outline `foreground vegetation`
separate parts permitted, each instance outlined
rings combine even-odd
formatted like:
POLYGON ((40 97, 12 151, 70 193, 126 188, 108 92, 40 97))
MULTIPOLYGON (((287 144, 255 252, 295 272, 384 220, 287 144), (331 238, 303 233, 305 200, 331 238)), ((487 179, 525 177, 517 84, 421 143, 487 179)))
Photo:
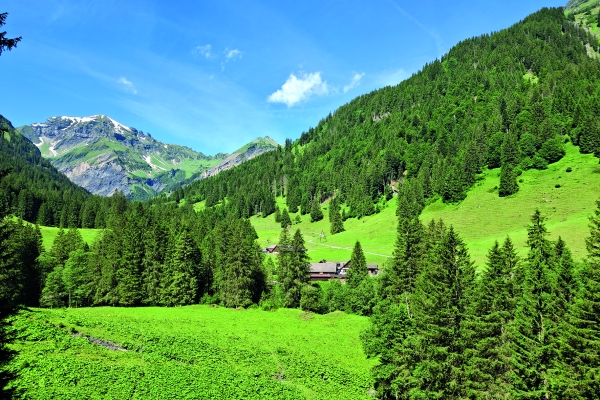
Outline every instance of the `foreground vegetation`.
POLYGON ((265 312, 259 309, 236 310, 203 306, 191 306, 179 308, 112 308, 37 310, 22 312, 11 321, 19 337, 12 347, 20 353, 10 366, 19 377, 11 384, 27 398, 45 399, 56 398, 85 399, 178 398, 245 399, 368 399, 371 386, 370 369, 374 363, 365 358, 360 345, 359 334, 369 324, 366 318, 340 313, 324 315, 305 314, 297 310, 279 310, 275 312, 265 312), (91 343, 87 337, 100 339, 102 344, 91 343))

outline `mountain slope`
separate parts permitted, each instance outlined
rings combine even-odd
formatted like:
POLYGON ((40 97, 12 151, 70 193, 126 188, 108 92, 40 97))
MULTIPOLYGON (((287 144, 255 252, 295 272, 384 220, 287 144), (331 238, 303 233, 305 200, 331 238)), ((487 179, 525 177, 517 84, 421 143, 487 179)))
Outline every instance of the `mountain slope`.
MULTIPOLYGON (((34 143, 40 150, 42 155, 74 182, 95 194, 106 196, 112 195, 117 189, 132 199, 147 199, 164 190, 169 190, 185 182, 200 178, 204 172, 213 175, 240 160, 231 154, 221 169, 210 169, 219 165, 228 155, 207 156, 184 146, 162 143, 151 136, 132 127, 128 127, 104 115, 96 115, 89 117, 51 117, 43 123, 36 123, 18 128, 20 132, 34 143)), ((259 148, 264 151, 272 149, 276 146, 274 142, 259 148)), ((245 155, 248 159, 261 152, 245 155)))
MULTIPOLYGON (((219 175, 183 188, 186 202, 204 202, 205 206, 219 206, 236 216, 268 215, 275 210, 275 197, 282 196, 291 213, 307 214, 317 204, 337 195, 344 206, 344 218, 363 219, 382 210, 382 200, 397 192, 421 209, 428 203, 458 204, 478 181, 481 173, 499 168, 506 172, 512 167, 511 177, 518 186, 518 174, 528 170, 542 173, 566 154, 565 141, 571 141, 582 153, 600 156, 600 64, 590 49, 597 47, 598 40, 561 9, 542 9, 509 28, 495 33, 468 39, 458 44, 439 60, 434 61, 405 81, 394 87, 387 87, 359 97, 327 116, 293 143, 289 142, 282 151, 269 153, 219 175)), ((494 175, 495 187, 500 184, 500 178, 494 175)), ((574 187, 570 185, 564 189, 568 193, 574 187)), ((595 174, 587 178, 599 179, 595 174)))
POLYGON ((36 123, 18 128, 20 132, 31 140, 40 150, 43 156, 47 158, 73 181, 93 193, 107 196, 118 190, 133 198, 147 197, 165 188, 170 182, 183 180, 199 169, 206 168, 218 163, 219 159, 208 157, 183 146, 165 144, 134 128, 127 127, 108 117, 100 115, 89 117, 53 117, 42 123, 36 123))
POLYGON ((0 171, 11 170, 0 182, 0 216, 7 214, 13 214, 31 222, 35 222, 41 205, 44 205, 46 220, 52 221, 59 221, 64 209, 76 207, 78 210, 83 202, 91 198, 90 193, 72 182, 41 156, 40 151, 17 131, 7 119, 0 115, 0 171))

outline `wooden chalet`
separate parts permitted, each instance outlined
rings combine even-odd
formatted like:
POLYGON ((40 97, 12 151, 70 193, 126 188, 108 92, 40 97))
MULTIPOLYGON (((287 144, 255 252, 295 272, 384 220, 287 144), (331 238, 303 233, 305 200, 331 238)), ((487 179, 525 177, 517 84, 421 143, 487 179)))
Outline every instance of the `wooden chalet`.
POLYGON ((276 244, 274 244, 268 247, 263 249, 263 253, 270 254, 278 254, 278 245, 276 244))
MULTIPOLYGON (((322 260, 318 263, 312 263, 310 269, 310 281, 324 281, 332 279, 339 279, 343 281, 350 265, 350 261, 346 262, 329 262, 322 260)), ((377 264, 366 264, 370 275, 379 275, 379 270, 377 264)))
MULTIPOLYGON (((379 273, 378 264, 367 264, 366 266, 369 273, 369 275, 378 275, 379 273)), ((347 261, 341 269, 341 274, 345 276, 349 268, 351 261, 347 261)))
POLYGON ((343 263, 339 262, 327 262, 323 260, 318 263, 312 263, 310 269, 310 281, 324 281, 332 279, 340 279, 341 277, 339 273, 343 263))

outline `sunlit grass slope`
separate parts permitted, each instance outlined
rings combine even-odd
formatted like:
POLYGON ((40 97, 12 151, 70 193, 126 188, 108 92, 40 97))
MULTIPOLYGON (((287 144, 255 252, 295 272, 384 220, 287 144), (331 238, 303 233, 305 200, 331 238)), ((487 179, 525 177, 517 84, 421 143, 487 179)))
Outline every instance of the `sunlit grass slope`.
MULTIPOLYGON (((580 154, 575 146, 568 143, 566 156, 558 162, 550 165, 547 170, 528 170, 521 175, 520 189, 518 193, 507 198, 498 198, 498 190, 500 169, 486 171, 468 194, 465 200, 457 204, 444 204, 440 200, 426 207, 421 216, 422 222, 426 224, 433 219, 443 219, 448 225, 452 224, 467 244, 474 262, 483 264, 488 251, 496 240, 502 241, 509 235, 522 255, 526 254, 526 227, 533 212, 537 207, 548 218, 547 227, 553 240, 561 236, 567 243, 578 260, 586 255, 584 239, 589 235, 588 219, 595 207, 595 201, 600 198, 600 165, 594 156, 580 154), (565 172, 569 166, 572 172, 565 172)), ((360 219, 348 219, 344 224, 346 231, 336 235, 329 235, 328 203, 323 205, 324 220, 311 224, 309 215, 301 216, 302 222, 293 226, 291 230, 301 229, 307 243, 308 253, 312 260, 344 261, 349 259, 354 242, 359 239, 366 254, 367 262, 383 264, 392 255, 396 237, 396 199, 387 202, 386 208, 378 214, 360 219), (321 232, 325 234, 326 240, 320 239, 321 232)), ((252 217, 251 221, 258 233, 260 246, 265 247, 278 242, 281 229, 272 215, 266 218, 252 217)), ((285 206, 285 200, 278 197, 277 202, 282 210, 285 206)), ((297 214, 290 214, 292 222, 297 214)))
MULTIPOLYGON (((397 219, 395 215, 396 207, 396 201, 393 199, 388 202, 380 213, 359 219, 353 218, 347 220, 343 223, 346 231, 335 235, 330 234, 328 202, 322 206, 324 217, 322 221, 310 223, 310 215, 301 216, 301 223, 293 225, 290 230, 292 235, 296 229, 300 229, 304 237, 310 258, 314 263, 324 259, 328 261, 349 261, 355 241, 360 241, 368 263, 376 263, 382 265, 392 255, 396 237, 397 219)), ((281 230, 280 224, 274 222, 274 214, 265 218, 254 216, 251 221, 257 232, 259 244, 263 247, 278 243, 281 230)), ((282 211, 285 206, 285 199, 278 198, 277 203, 282 211)), ((289 214, 293 222, 298 214, 289 214)))
POLYGON ((527 170, 520 176, 519 191, 513 196, 500 198, 496 187, 499 183, 500 169, 485 171, 482 179, 469 191, 466 199, 458 204, 443 204, 440 200, 427 207, 421 215, 421 220, 425 222, 435 219, 442 219, 448 224, 452 224, 468 245, 472 258, 479 263, 485 262, 485 257, 495 240, 502 241, 509 235, 522 255, 526 254, 527 226, 536 207, 548 218, 547 225, 551 240, 555 240, 560 236, 565 240, 577 260, 585 257, 585 237, 589 236, 588 219, 595 208, 595 201, 600 198, 600 166, 597 159, 592 155, 582 155, 574 145, 567 144, 567 154, 562 160, 550 165, 547 170, 527 170), (573 172, 565 172, 570 167, 573 172))
MULTIPOLYGON (((40 230, 42 235, 42 243, 45 250, 48 251, 51 247, 60 229, 61 228, 53 227, 40 226, 40 230)), ((87 244, 91 246, 96 236, 103 230, 99 229, 78 229, 83 239, 87 244)))
POLYGON ((305 314, 299 310, 283 309, 268 313, 259 309, 237 310, 204 306, 189 306, 176 308, 102 308, 42 310, 21 313, 11 324, 20 332, 14 348, 20 352, 10 366, 18 372, 17 386, 24 390, 25 398, 114 399, 181 398, 250 399, 368 399, 372 383, 370 369, 375 361, 365 359, 358 335, 368 324, 368 318, 341 313, 323 315, 305 314), (86 337, 112 342, 113 350, 91 343, 86 337))

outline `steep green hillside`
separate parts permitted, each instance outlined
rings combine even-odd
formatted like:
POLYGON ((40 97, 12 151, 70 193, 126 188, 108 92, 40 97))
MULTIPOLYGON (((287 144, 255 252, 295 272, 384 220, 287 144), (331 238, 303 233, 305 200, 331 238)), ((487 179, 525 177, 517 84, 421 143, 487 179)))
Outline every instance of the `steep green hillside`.
POLYGON ((467 244, 473 259, 481 265, 495 240, 501 242, 509 235, 522 257, 526 252, 527 226, 535 209, 539 209, 548 218, 547 225, 551 240, 556 240, 560 235, 566 242, 577 260, 586 256, 585 239, 589 234, 589 219, 595 207, 595 201, 600 198, 600 166, 596 157, 579 153, 577 148, 569 144, 564 158, 541 171, 535 170, 525 171, 519 178, 520 190, 510 197, 498 197, 499 169, 485 171, 481 178, 467 194, 467 198, 458 204, 445 204, 439 200, 425 208, 421 215, 421 220, 426 222, 432 219, 442 219, 448 224, 452 224, 467 244))
POLYGON ((543 9, 508 29, 466 40, 458 44, 439 60, 435 60, 410 78, 394 87, 387 87, 359 97, 330 114, 294 142, 290 141, 279 151, 260 156, 236 168, 184 188, 186 203, 204 202, 207 207, 225 204, 226 212, 238 217, 269 215, 275 211, 276 197, 283 197, 290 212, 308 213, 312 204, 337 196, 346 209, 346 216, 361 218, 377 214, 384 198, 407 182, 414 182, 419 205, 440 197, 445 204, 463 201, 481 171, 502 167, 509 189, 500 191, 502 196, 514 191, 518 185, 515 176, 520 171, 541 170, 565 156, 564 136, 568 135, 582 153, 600 155, 600 125, 596 116, 600 114, 600 64, 590 51, 590 44, 597 40, 560 9, 543 9))
MULTIPOLYGON (((289 214, 293 222, 298 215, 302 221, 293 225, 290 229, 294 230, 300 229, 303 233, 310 258, 314 263, 324 259, 328 261, 348 261, 356 240, 360 241, 368 263, 376 263, 382 266, 392 255, 395 242, 397 221, 396 214, 396 200, 391 200, 386 203, 382 203, 383 208, 380 213, 360 219, 354 218, 346 220, 344 224, 346 231, 335 235, 330 235, 329 210, 329 202, 324 203, 322 207, 324 218, 320 222, 310 223, 310 215, 300 216, 300 213, 289 214)), ((257 232, 259 245, 264 248, 277 243, 281 232, 281 225, 275 222, 273 215, 266 218, 256 216, 249 218, 257 232)), ((276 200, 281 209, 285 206, 284 199, 280 197, 276 200)))
MULTIPOLYGON (((584 238, 589 235, 588 218, 595 206, 595 202, 600 196, 600 166, 596 157, 580 154, 575 146, 568 143, 566 156, 558 162, 549 165, 547 170, 527 170, 519 178, 520 190, 514 196, 498 197, 498 190, 500 169, 487 170, 479 176, 476 185, 467 192, 466 200, 455 204, 447 204, 439 199, 425 208, 420 218, 423 223, 441 219, 452 225, 465 241, 473 259, 480 266, 484 264, 488 252, 495 240, 502 241, 509 235, 522 256, 526 253, 526 228, 535 209, 539 209, 549 219, 547 224, 551 239, 555 240, 560 236, 566 240, 576 259, 582 259, 586 254, 584 238)), ((343 223, 346 231, 335 235, 330 235, 329 202, 323 203, 324 220, 311 224, 309 215, 301 216, 301 224, 294 223, 291 229, 300 229, 306 239, 308 252, 313 262, 325 259, 329 261, 348 261, 354 242, 360 241, 368 262, 383 264, 392 256, 396 238, 396 215, 397 201, 393 199, 383 205, 381 212, 361 219, 351 218, 343 223)), ((265 247, 278 242, 281 228, 272 215, 266 218, 256 216, 249 218, 258 233, 260 246, 265 247)), ((285 206, 284 199, 279 197, 276 202, 282 210, 285 206)), ((299 213, 290 215, 293 222, 299 213)))
POLYGON ((0 182, 0 216, 7 214, 12 214, 34 223, 38 216, 39 209, 44 205, 44 212, 51 221, 59 221, 63 213, 70 209, 80 209, 83 203, 91 199, 90 193, 73 183, 41 156, 40 151, 17 131, 8 120, 0 115, 0 171, 10 171, 0 182))
POLYGON ((20 339, 12 347, 20 352, 10 366, 19 374, 14 384, 29 398, 64 398, 77 399, 104 398, 123 399, 174 398, 251 399, 368 399, 371 386, 370 368, 375 362, 366 359, 361 349, 359 335, 369 322, 366 318, 340 313, 324 315, 305 314, 298 310, 282 309, 272 313, 254 309, 243 310, 193 306, 180 308, 105 308, 42 310, 22 313, 12 321, 20 339))

